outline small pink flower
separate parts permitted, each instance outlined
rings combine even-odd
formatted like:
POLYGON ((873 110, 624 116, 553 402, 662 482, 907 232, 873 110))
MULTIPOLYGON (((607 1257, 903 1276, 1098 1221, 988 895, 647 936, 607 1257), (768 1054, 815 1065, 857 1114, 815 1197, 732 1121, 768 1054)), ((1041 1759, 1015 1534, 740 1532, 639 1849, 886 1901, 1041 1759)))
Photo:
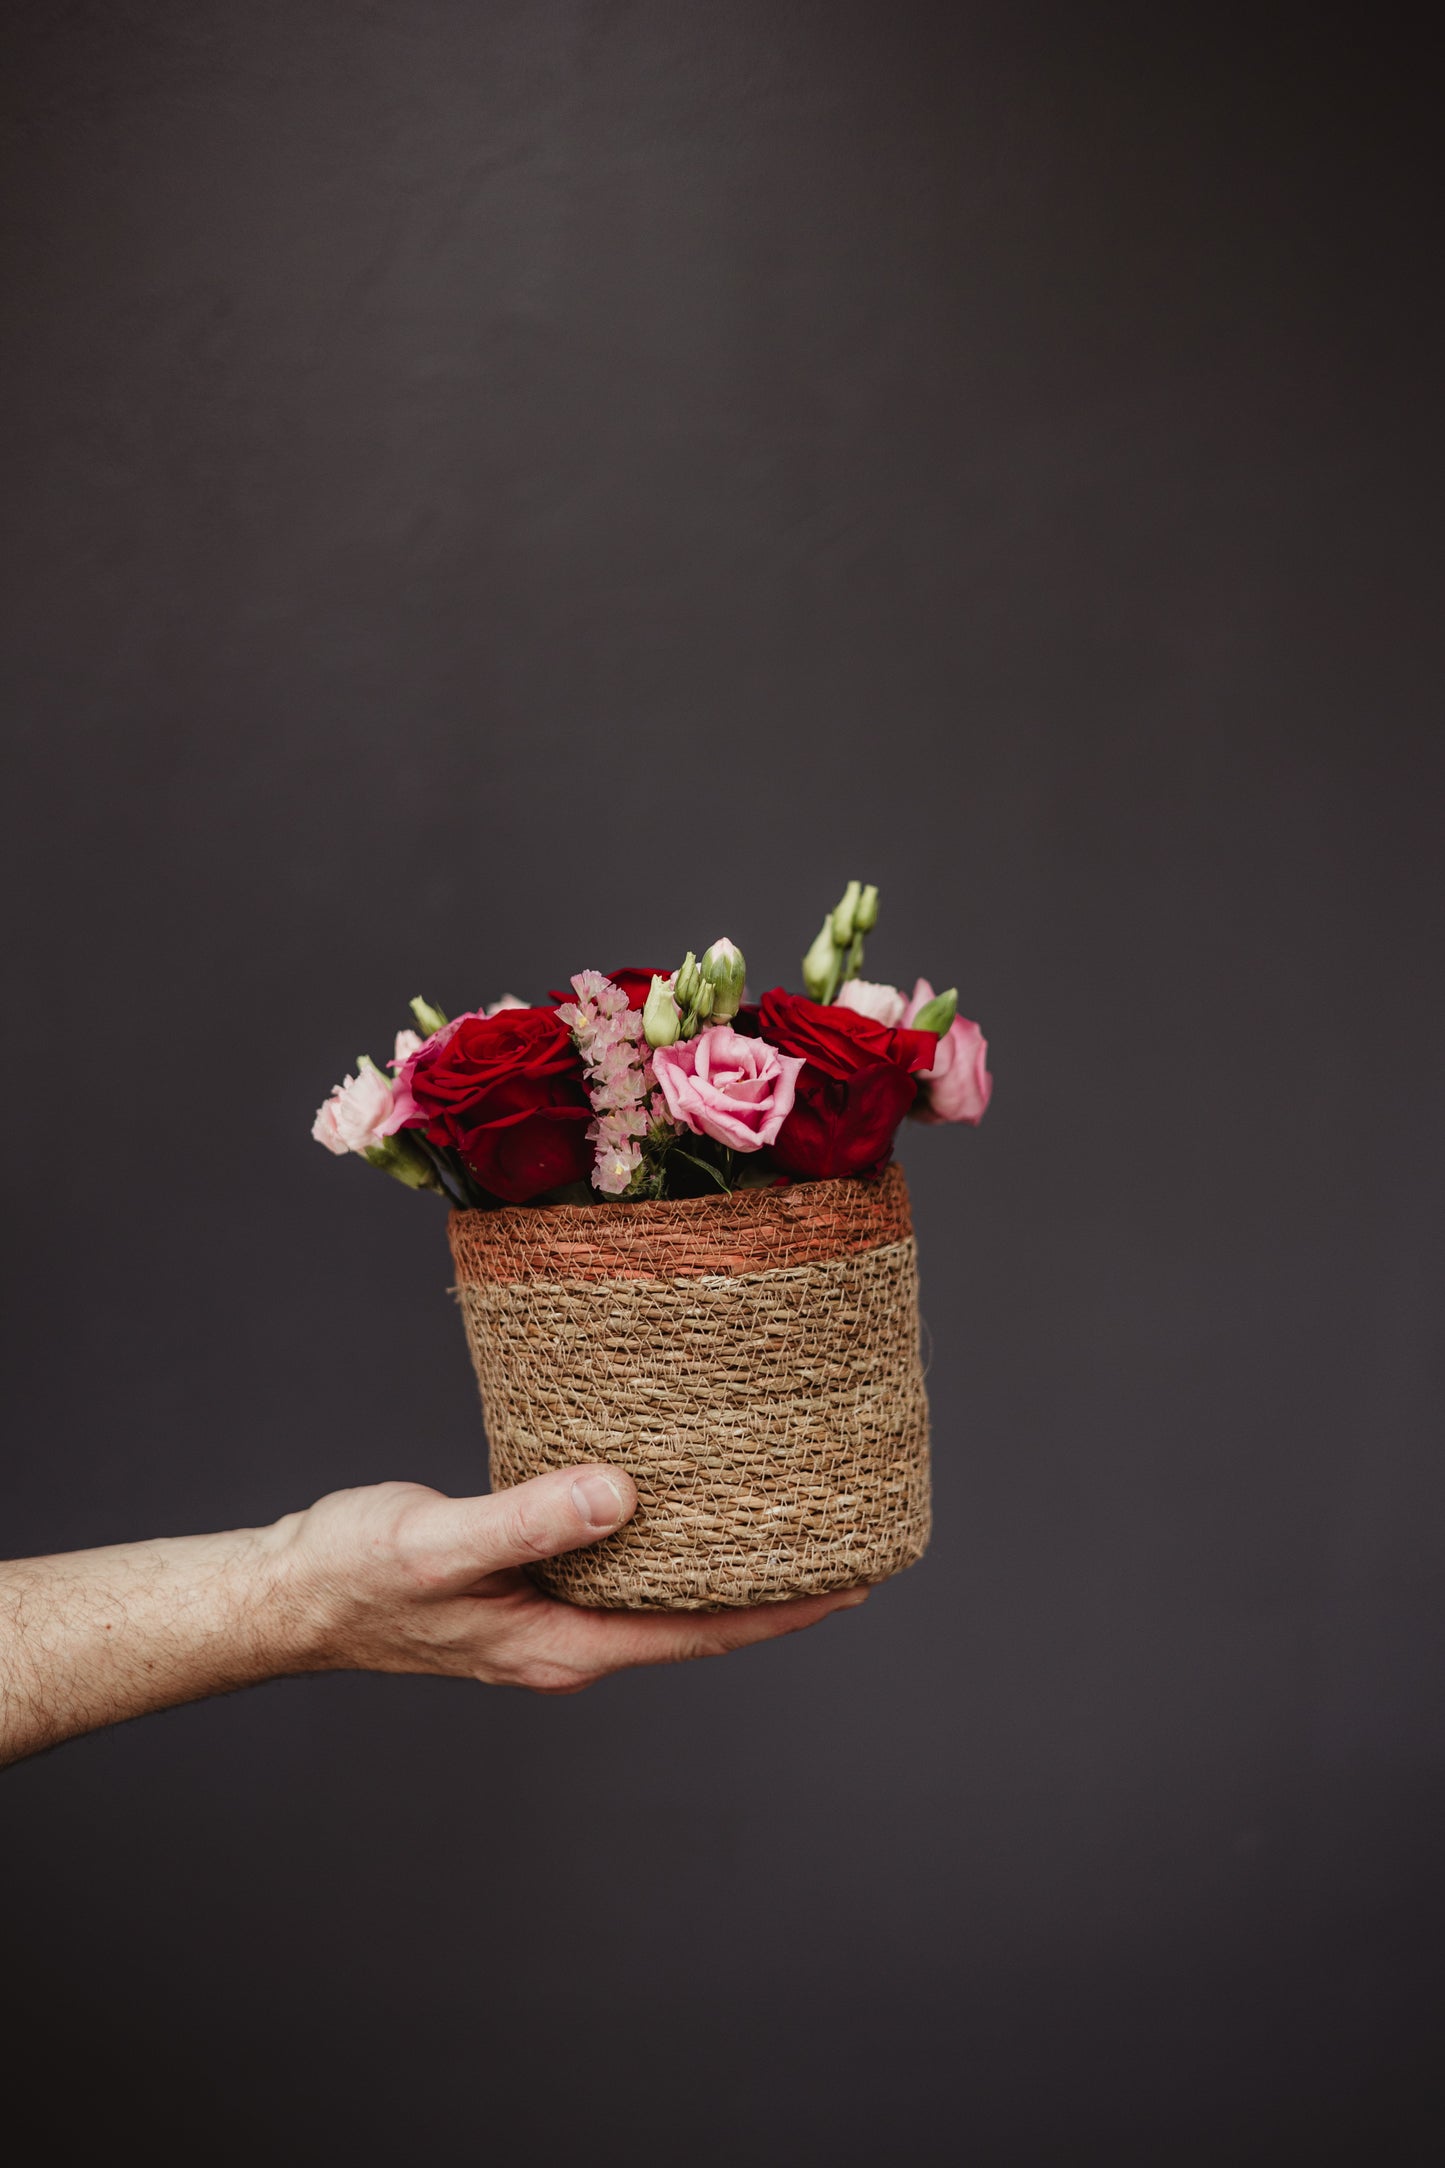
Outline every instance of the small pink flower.
MULTIPOLYGON (((957 1015, 949 1031, 940 1038, 932 1068, 919 1076, 924 1090, 916 1118, 930 1122, 966 1122, 978 1126, 991 1098, 993 1081, 987 1067, 987 1044, 977 1023, 957 1015)), ((935 996, 930 982, 920 978, 906 1007, 903 1023, 910 1026, 920 1009, 935 996)))
POLYGON ((469 1016, 459 1016, 452 1019, 429 1038, 423 1039, 409 1029, 397 1033, 394 1066, 396 1070, 391 1107, 384 1124, 383 1135, 395 1134, 403 1128, 422 1125, 426 1117, 412 1094, 412 1078, 419 1056, 429 1049, 443 1046, 469 1016))
POLYGON ((556 1014, 569 1031, 586 1069, 588 1095, 595 1116, 585 1133, 594 1146, 593 1184, 603 1195, 623 1196, 644 1165, 643 1149, 636 1140, 647 1136, 655 1110, 655 1081, 640 1009, 631 1008, 625 991, 599 972, 575 973, 571 982, 577 1000, 559 1005, 556 1014))
POLYGON ((381 1142, 392 1107, 392 1085, 382 1072, 364 1065, 357 1074, 343 1080, 318 1110, 311 1134, 314 1139, 338 1156, 351 1152, 360 1153, 381 1142))
POLYGON ((592 1176, 592 1185, 604 1195, 619 1196, 626 1191, 640 1162, 635 1150, 631 1151, 624 1145, 611 1145, 599 1143, 592 1176))
POLYGON ((507 1010, 520 1009, 529 1005, 513 994, 506 993, 485 1008, 485 1015, 490 1017, 507 1010))
POLYGON ((907 1002, 901 990, 883 983, 851 979, 843 984, 836 997, 835 1005, 846 1007, 875 1021, 888 1028, 895 1028, 902 1022, 907 1002))
POLYGON ((801 1058, 783 1055, 762 1039, 743 1036, 725 1024, 704 1031, 693 1039, 654 1051, 655 1074, 672 1118, 686 1128, 738 1151, 750 1152, 772 1144, 793 1106, 796 1079, 805 1064, 801 1058))

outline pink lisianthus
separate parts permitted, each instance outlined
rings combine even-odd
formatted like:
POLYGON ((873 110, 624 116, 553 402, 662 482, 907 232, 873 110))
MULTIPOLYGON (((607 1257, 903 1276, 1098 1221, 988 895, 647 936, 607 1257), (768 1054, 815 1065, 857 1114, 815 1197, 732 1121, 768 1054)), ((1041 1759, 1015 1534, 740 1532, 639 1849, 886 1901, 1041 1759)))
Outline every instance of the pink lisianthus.
POLYGON ((417 1103, 412 1090, 412 1079, 418 1058, 425 1052, 438 1052, 448 1043, 462 1023, 492 1017, 505 1011, 522 1009, 528 1006, 513 995, 505 994, 486 1008, 451 1019, 428 1039, 407 1028, 397 1033, 392 1067, 395 1073, 392 1108, 385 1126, 384 1134, 393 1134, 404 1128, 419 1126, 428 1119, 425 1110, 417 1103))
MULTIPOLYGON (((987 1067, 987 1044, 977 1023, 957 1015, 947 1033, 940 1037, 933 1066, 920 1075, 921 1094, 915 1117, 926 1122, 966 1122, 978 1125, 990 1101, 993 1081, 987 1067)), ((919 978, 905 1009, 904 1022, 907 1026, 935 994, 929 981, 919 978)))
POLYGON ((691 1040, 655 1050, 652 1058, 657 1080, 672 1118, 689 1130, 738 1151, 751 1152, 772 1144, 793 1106, 796 1080, 805 1063, 800 1058, 783 1055, 761 1038, 743 1036, 726 1025, 709 1028, 691 1040))
POLYGON ((357 1074, 348 1077, 336 1087, 317 1112, 311 1133, 314 1139, 338 1156, 363 1152, 380 1144, 392 1111, 393 1087, 383 1072, 363 1062, 357 1074))
POLYGON ((412 1089, 412 1080, 419 1058, 426 1053, 439 1051, 472 1014, 481 1017, 485 1012, 479 1011, 454 1018, 426 1040, 409 1030, 398 1032, 396 1040, 396 1056, 393 1066, 396 1070, 391 1109, 382 1133, 389 1136, 405 1128, 420 1126, 429 1119, 426 1110, 416 1101, 412 1089))
POLYGON ((868 1017, 887 1028, 895 1028, 903 1022, 908 998, 898 989, 883 983, 851 979, 842 985, 835 999, 835 1005, 842 1006, 868 1017))

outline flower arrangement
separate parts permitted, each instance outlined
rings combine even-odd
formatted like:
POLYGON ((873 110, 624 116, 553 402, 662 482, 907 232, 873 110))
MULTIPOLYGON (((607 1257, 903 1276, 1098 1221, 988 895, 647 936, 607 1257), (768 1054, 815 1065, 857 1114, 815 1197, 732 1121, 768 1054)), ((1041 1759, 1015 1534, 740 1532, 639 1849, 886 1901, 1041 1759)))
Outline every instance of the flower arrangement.
POLYGON ((510 996, 451 1019, 419 996, 410 1003, 415 1027, 399 1031, 386 1070, 366 1055, 320 1107, 311 1134, 336 1155, 356 1154, 411 1189, 433 1191, 458 1209, 651 1201, 877 1174, 888 1163, 901 1120, 979 1123, 992 1095, 986 1043, 978 1025, 958 1013, 956 989, 939 994, 921 977, 911 993, 862 978, 865 938, 878 922, 878 889, 851 880, 803 961, 804 995, 772 988, 755 1005, 746 999, 744 955, 730 940, 720 939, 673 970, 581 971, 543 1007, 510 996))
POLYGON ((457 1300, 482 1401, 494 1488, 605 1455, 634 1475, 640 1505, 625 1527, 600 1543, 528 1567, 534 1581, 565 1602, 632 1609, 741 1607, 884 1578, 922 1557, 931 1529, 928 1399, 920 1360, 917 1261, 906 1180, 891 1155, 901 1121, 979 1123, 992 1091, 982 1031, 921 977, 911 992, 863 978, 865 938, 878 922, 877 888, 851 881, 802 962, 803 994, 776 987, 749 1001, 743 953, 723 939, 671 970, 583 970, 540 1006, 510 995, 452 1019, 419 997, 385 1068, 366 1056, 319 1109, 312 1134, 334 1154, 357 1154, 404 1185, 445 1198, 457 1300))

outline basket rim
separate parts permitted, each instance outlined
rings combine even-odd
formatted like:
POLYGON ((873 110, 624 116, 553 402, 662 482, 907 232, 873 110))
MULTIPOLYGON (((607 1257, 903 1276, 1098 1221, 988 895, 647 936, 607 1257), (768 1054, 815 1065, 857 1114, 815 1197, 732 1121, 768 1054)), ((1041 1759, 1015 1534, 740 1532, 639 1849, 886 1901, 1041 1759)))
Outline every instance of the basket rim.
POLYGON ((592 1204, 453 1209, 448 1218, 449 1240, 460 1283, 473 1285, 535 1277, 666 1278, 766 1270, 857 1254, 912 1236, 911 1204, 903 1168, 893 1161, 878 1176, 802 1181, 695 1198, 592 1204))

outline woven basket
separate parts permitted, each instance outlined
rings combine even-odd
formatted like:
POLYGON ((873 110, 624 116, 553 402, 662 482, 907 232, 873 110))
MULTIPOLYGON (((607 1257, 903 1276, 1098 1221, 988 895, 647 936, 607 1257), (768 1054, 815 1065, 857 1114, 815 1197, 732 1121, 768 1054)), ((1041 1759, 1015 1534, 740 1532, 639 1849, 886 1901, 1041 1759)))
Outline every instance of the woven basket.
POLYGON ((449 1230, 460 1304, 484 1406, 493 1488, 508 1487, 551 1468, 605 1460, 629 1470, 640 1494, 637 1514, 616 1536, 528 1569, 552 1595, 588 1607, 679 1610, 747 1606, 881 1579, 920 1558, 930 1535, 928 1415, 920 1358, 916 1260, 906 1180, 895 1166, 877 1180, 818 1182, 678 1202, 452 1212, 449 1230))

